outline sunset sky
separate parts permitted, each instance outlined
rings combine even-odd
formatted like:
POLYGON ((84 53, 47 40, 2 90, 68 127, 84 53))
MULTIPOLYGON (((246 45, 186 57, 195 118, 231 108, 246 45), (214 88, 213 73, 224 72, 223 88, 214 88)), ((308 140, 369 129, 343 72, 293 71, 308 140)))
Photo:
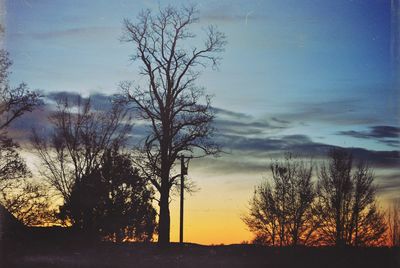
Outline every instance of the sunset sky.
MULTIPOLYGON (((355 157, 369 161, 374 168, 382 204, 393 198, 400 198, 400 164, 399 149, 400 143, 399 46, 399 9, 395 9, 390 0, 303 0, 216 1, 206 0, 198 3, 200 21, 193 30, 200 33, 210 23, 226 34, 228 43, 218 70, 206 69, 196 84, 206 87, 206 92, 214 96, 212 102, 217 114, 215 125, 219 131, 216 138, 226 152, 218 158, 197 159, 190 162, 189 175, 201 190, 185 198, 185 241, 205 244, 238 243, 253 237, 239 217, 245 214, 255 186, 268 176, 268 161, 286 151, 292 151, 307 157, 322 158, 331 146, 351 147, 355 157)), ((123 18, 134 19, 141 9, 158 9, 159 4, 182 5, 188 1, 82 0, 0 0, 0 8, 3 8, 1 23, 5 26, 4 45, 14 63, 12 67, 11 84, 26 82, 30 88, 41 90, 49 102, 61 91, 86 96, 93 95, 93 100, 101 102, 109 95, 119 92, 118 83, 127 80, 141 82, 137 64, 128 61, 135 48, 131 44, 120 42, 123 18)), ((32 127, 46 124, 45 111, 38 111, 17 121, 13 130, 23 145, 32 127)), ((175 196, 171 206, 172 220, 172 240, 178 240, 178 208, 175 196)), ((33 157, 26 153, 30 165, 35 170, 33 157)))

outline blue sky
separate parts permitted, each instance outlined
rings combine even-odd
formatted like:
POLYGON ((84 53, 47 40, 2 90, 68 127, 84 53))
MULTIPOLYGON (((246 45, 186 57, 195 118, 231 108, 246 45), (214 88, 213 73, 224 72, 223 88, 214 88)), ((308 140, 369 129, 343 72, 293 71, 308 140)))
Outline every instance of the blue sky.
MULTIPOLYGON (((252 115, 260 118, 297 113, 311 113, 312 106, 316 105, 314 118, 309 118, 309 122, 324 131, 319 136, 330 135, 332 143, 344 146, 343 138, 331 134, 336 129, 345 130, 349 128, 362 130, 369 124, 398 125, 398 91, 391 86, 390 23, 390 1, 373 1, 202 1, 198 6, 200 10, 200 25, 215 24, 227 35, 229 43, 224 54, 224 59, 219 71, 207 70, 198 82, 207 88, 208 92, 215 95, 214 104, 219 107, 252 115), (329 123, 322 113, 337 114, 329 123), (320 105, 334 102, 334 107, 320 105)), ((12 79, 16 82, 23 80, 33 87, 46 91, 75 91, 87 94, 95 92, 106 93, 117 92, 119 82, 123 80, 138 80, 136 66, 127 60, 133 49, 126 43, 120 42, 123 18, 134 18, 142 8, 157 8, 157 1, 103 1, 44 1, 15 0, 6 2, 7 16, 6 48, 10 51, 14 63, 12 79)), ((373 148, 379 149, 377 144, 369 143, 373 148)), ((297 131, 307 132, 302 126, 297 131)))
MULTIPOLYGON (((193 176, 199 178, 208 177, 199 183, 203 189, 220 186, 213 184, 217 178, 229 188, 225 201, 237 195, 243 204, 251 195, 253 186, 261 179, 268 153, 295 149, 305 153, 313 153, 332 145, 360 148, 359 154, 383 163, 387 157, 390 163, 385 165, 376 164, 378 173, 383 175, 382 184, 390 188, 390 197, 399 196, 400 187, 394 180, 399 178, 399 84, 395 83, 400 71, 394 57, 397 52, 393 51, 396 28, 391 21, 391 0, 336 0, 224 1, 208 1, 198 3, 200 22, 195 31, 213 23, 226 34, 229 42, 218 70, 206 69, 198 81, 213 97, 213 105, 219 110, 216 124, 221 130, 220 140, 232 154, 221 157, 218 161, 194 163, 193 176), (237 167, 234 175, 221 176, 221 170, 228 169, 233 165, 237 167), (383 156, 375 151, 383 152, 398 151, 392 156, 383 156)), ((45 0, 6 0, 6 23, 5 46, 14 62, 11 79, 14 84, 24 81, 31 87, 45 92, 70 91, 86 95, 96 93, 106 95, 118 92, 118 82, 126 80, 140 81, 137 65, 128 60, 134 49, 130 44, 119 42, 122 32, 122 22, 124 18, 134 19, 142 8, 157 9, 159 1, 45 0)), ((210 199, 205 189, 193 197, 201 200, 210 199)), ((166 4, 181 5, 187 1, 162 1, 162 5, 166 4)), ((242 205, 230 204, 232 208, 242 205)))

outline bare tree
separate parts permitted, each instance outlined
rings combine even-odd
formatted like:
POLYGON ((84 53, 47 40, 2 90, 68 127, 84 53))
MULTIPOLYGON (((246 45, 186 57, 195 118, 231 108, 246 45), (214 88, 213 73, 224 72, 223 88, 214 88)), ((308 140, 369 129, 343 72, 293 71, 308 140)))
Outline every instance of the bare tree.
POLYGON ((276 215, 274 212, 274 207, 272 195, 272 189, 271 185, 267 183, 263 183, 256 188, 252 199, 250 202, 250 209, 249 214, 243 217, 242 219, 248 227, 250 231, 254 233, 255 237, 253 243, 270 245, 274 246, 280 242, 277 237, 279 232, 279 223, 276 215))
POLYGON ((135 52, 131 60, 138 60, 142 63, 140 74, 145 78, 146 86, 132 88, 131 83, 122 83, 121 87, 128 102, 132 103, 140 118, 150 123, 149 133, 141 148, 147 160, 144 166, 150 170, 149 179, 160 194, 159 207, 159 243, 164 245, 170 242, 170 224, 169 201, 171 188, 175 183, 177 176, 170 174, 179 153, 195 151, 202 155, 216 154, 219 150, 218 146, 208 138, 214 133, 211 125, 213 114, 210 108, 210 98, 205 96, 202 88, 195 86, 195 81, 199 76, 201 68, 205 68, 209 62, 215 67, 221 58, 217 55, 222 52, 226 43, 225 36, 214 27, 208 27, 205 34, 206 38, 203 47, 193 47, 197 35, 190 31, 191 26, 198 21, 197 10, 193 7, 179 9, 169 6, 154 14, 149 10, 141 12, 136 23, 126 19, 123 24, 125 32, 122 40, 133 44, 135 52))
POLYGON ((9 182, 10 180, 25 177, 29 173, 23 159, 19 156, 18 149, 19 147, 11 138, 7 137, 7 130, 11 123, 21 116, 26 112, 31 112, 35 107, 40 106, 42 102, 39 94, 28 90, 26 84, 22 83, 16 87, 12 87, 9 83, 8 77, 10 73, 9 69, 12 63, 7 52, 4 50, 0 50, 0 180, 9 182))
POLYGON ((54 224, 57 220, 55 217, 55 213, 51 207, 50 196, 45 186, 45 185, 25 179, 24 180, 20 180, 16 183, 12 184, 12 188, 7 188, 0 192, 0 199, 5 208, 17 218, 21 222, 28 226, 34 226, 50 224, 54 224))
POLYGON ((4 137, 0 137, 0 204, 1 204, 20 221, 27 225, 38 225, 47 223, 51 217, 51 210, 49 205, 47 192, 43 188, 36 183, 30 180, 31 174, 24 161, 20 156, 17 150, 20 147, 10 139, 4 137))
POLYGON ((8 77, 10 73, 9 69, 12 63, 6 50, 0 50, 0 203, 10 212, 25 224, 32 225, 43 223, 48 215, 48 210, 43 208, 49 204, 42 198, 44 193, 38 185, 28 181, 28 177, 31 175, 24 161, 19 154, 19 146, 11 138, 7 137, 7 131, 9 127, 17 118, 21 117, 24 113, 33 111, 35 107, 39 106, 42 102, 39 94, 28 89, 26 83, 21 83, 16 87, 12 87, 9 83, 8 77))
POLYGON ((20 156, 17 150, 18 150, 19 146, 10 139, 4 136, 0 136, 0 191, 4 191, 8 188, 12 188, 13 181, 17 181, 18 180, 26 177, 30 175, 30 173, 24 161, 20 156))
POLYGON ((395 247, 400 247, 400 199, 397 199, 393 200, 389 207, 387 214, 388 228, 388 241, 390 246, 395 247))
POLYGON ((312 174, 312 165, 307 165, 302 161, 294 159, 292 155, 287 154, 284 161, 276 162, 271 164, 272 184, 268 182, 263 183, 256 188, 253 198, 250 202, 250 210, 249 215, 243 217, 243 220, 255 235, 255 241, 263 244, 284 246, 289 245, 309 245, 313 243, 313 234, 315 229, 312 212, 312 207, 315 196, 315 190, 311 180, 312 174))
POLYGON ((42 163, 40 171, 42 175, 46 178, 48 182, 63 198, 65 203, 69 201, 73 185, 92 172, 97 169, 105 152, 114 146, 123 145, 131 128, 131 122, 129 114, 123 105, 117 103, 113 103, 111 109, 101 110, 95 110, 91 105, 90 99, 83 99, 79 97, 73 100, 66 98, 58 100, 57 110, 51 115, 49 119, 52 125, 52 130, 50 134, 33 132, 32 143, 35 151, 42 163))
POLYGON ((320 224, 319 235, 321 239, 321 243, 339 246, 349 245, 354 246, 359 246, 378 245, 383 243, 384 235, 386 228, 384 221, 384 215, 377 209, 375 197, 376 190, 373 184, 373 174, 371 169, 366 165, 361 163, 353 171, 353 159, 351 154, 343 149, 333 149, 329 154, 329 163, 321 167, 319 175, 318 186, 318 195, 315 214, 318 219, 320 224))
POLYGON ((37 106, 41 105, 42 101, 39 94, 36 92, 28 90, 26 83, 22 83, 15 87, 12 87, 9 83, 8 77, 10 73, 9 69, 12 63, 7 52, 4 50, 0 50, 0 134, 4 135, 4 132, 9 125, 16 119, 21 116, 26 112, 31 112, 37 106))
POLYGON ((351 208, 351 203, 353 187, 351 180, 352 156, 344 150, 337 149, 330 152, 329 156, 331 160, 328 166, 322 165, 320 172, 318 184, 318 197, 317 214, 320 218, 319 219, 322 223, 320 230, 320 234, 325 243, 340 245, 345 244, 346 238, 345 227, 350 220, 349 216, 351 208))

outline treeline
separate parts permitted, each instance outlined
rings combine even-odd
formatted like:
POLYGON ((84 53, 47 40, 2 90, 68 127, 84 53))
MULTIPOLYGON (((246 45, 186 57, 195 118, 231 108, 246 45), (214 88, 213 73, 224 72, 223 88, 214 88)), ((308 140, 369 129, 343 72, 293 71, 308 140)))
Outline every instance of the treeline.
POLYGON ((377 188, 374 184, 374 174, 372 168, 362 162, 355 162, 350 152, 344 149, 336 148, 327 153, 328 160, 316 165, 311 161, 301 160, 288 153, 283 160, 273 162, 270 166, 271 176, 256 187, 253 198, 251 199, 249 213, 242 218, 250 231, 254 233, 254 243, 275 246, 319 246, 323 245, 338 246, 380 246, 384 245, 399 246, 399 226, 400 220, 398 212, 399 206, 393 207, 386 213, 379 209, 376 199, 377 188))

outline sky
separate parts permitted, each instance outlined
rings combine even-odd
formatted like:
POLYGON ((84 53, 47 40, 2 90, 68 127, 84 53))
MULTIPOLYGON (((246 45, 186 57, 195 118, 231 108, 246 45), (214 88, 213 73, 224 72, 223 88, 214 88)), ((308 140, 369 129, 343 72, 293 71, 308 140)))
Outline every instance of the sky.
MULTIPOLYGON (((213 95, 212 103, 217 115, 215 122, 218 132, 217 138, 226 153, 215 159, 209 158, 190 162, 189 175, 201 190, 185 198, 185 240, 201 244, 239 243, 253 237, 240 218, 245 214, 255 186, 268 176, 268 162, 272 157, 291 150, 305 156, 322 157, 331 146, 351 148, 356 158, 370 161, 374 168, 382 202, 400 197, 400 180, 399 135, 400 131, 399 4, 397 0, 354 0, 320 1, 316 0, 244 1, 206 0, 197 4, 200 19, 194 30, 200 33, 208 24, 216 25, 227 37, 227 44, 221 64, 217 70, 206 69, 196 83, 205 87, 207 93, 213 95)), ((6 28, 0 43, 8 50, 13 61, 11 83, 16 85, 22 81, 46 94, 49 100, 58 92, 78 93, 84 96, 93 95, 94 99, 101 102, 107 95, 118 93, 118 84, 122 81, 141 81, 137 63, 132 63, 128 57, 134 53, 134 47, 128 43, 121 42, 123 18, 134 20, 142 9, 158 10, 159 1, 105 0, 0 0, 1 22, 6 28)), ((37 112, 22 119, 14 126, 22 140, 32 126, 43 123, 44 113, 37 112)), ((178 208, 176 195, 171 205, 172 221, 172 240, 178 240, 178 208)), ((161 6, 187 4, 187 1, 162 1, 161 6)))

